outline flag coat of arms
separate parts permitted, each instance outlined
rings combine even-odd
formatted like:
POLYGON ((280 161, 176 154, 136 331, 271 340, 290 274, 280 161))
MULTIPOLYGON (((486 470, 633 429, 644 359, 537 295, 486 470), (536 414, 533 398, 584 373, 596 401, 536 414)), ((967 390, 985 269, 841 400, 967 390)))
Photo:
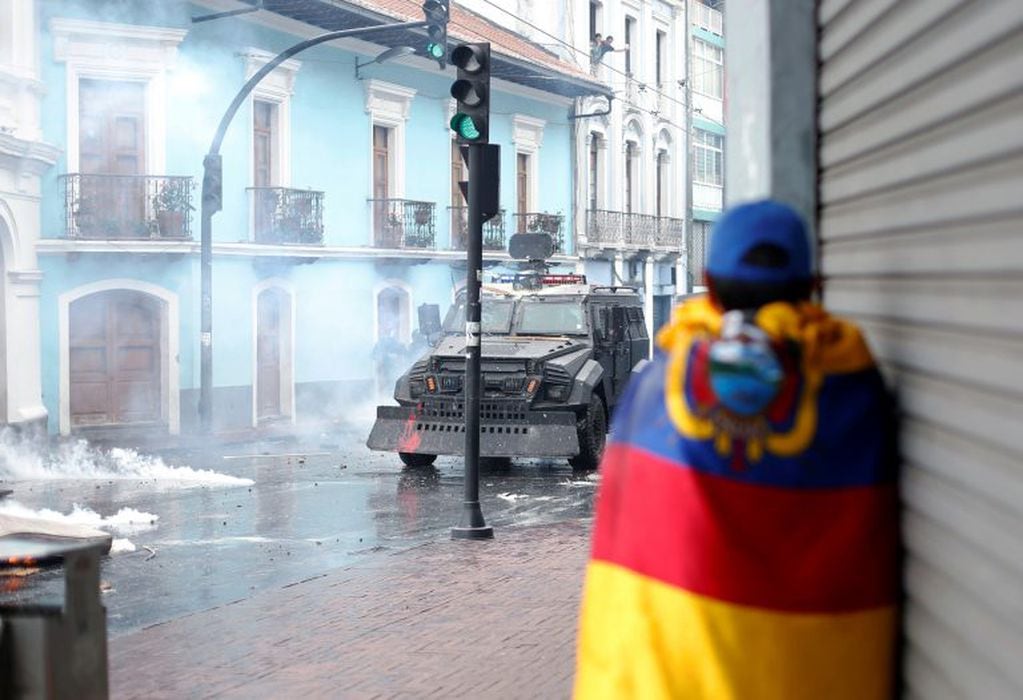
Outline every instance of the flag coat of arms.
POLYGON ((898 510, 889 404, 880 375, 858 330, 811 304, 771 304, 761 308, 752 319, 781 357, 777 391, 757 413, 734 412, 722 403, 723 386, 711 371, 723 318, 707 299, 698 299, 677 309, 672 323, 658 335, 656 356, 632 381, 616 411, 601 470, 592 544, 581 609, 575 692, 576 698, 869 699, 892 696, 898 593, 898 510))

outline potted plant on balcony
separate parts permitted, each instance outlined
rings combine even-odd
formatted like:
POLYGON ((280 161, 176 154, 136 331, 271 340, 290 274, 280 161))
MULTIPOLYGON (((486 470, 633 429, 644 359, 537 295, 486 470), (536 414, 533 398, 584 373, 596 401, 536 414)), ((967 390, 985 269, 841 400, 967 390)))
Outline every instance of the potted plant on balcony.
POLYGON ((159 237, 166 238, 181 238, 185 236, 185 221, 188 212, 194 210, 190 198, 191 183, 187 181, 179 181, 169 180, 160 184, 157 192, 153 197, 152 203, 159 237))

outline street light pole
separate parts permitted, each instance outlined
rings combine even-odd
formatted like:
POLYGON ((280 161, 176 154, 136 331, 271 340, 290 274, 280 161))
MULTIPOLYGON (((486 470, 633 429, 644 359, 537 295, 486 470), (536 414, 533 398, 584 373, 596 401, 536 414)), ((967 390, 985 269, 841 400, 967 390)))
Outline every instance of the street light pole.
POLYGON ((228 127, 246 98, 262 79, 287 59, 313 46, 332 40, 386 30, 424 28, 428 22, 415 22, 393 23, 329 32, 303 41, 283 51, 258 70, 241 88, 223 115, 203 163, 204 167, 201 202, 201 248, 200 253, 201 275, 200 393, 198 408, 201 432, 208 433, 212 431, 213 330, 212 325, 212 216, 222 208, 222 160, 219 152, 228 127))
POLYGON ((465 455, 463 509, 460 525, 452 529, 452 537, 458 539, 488 539, 493 537, 493 528, 485 523, 479 500, 481 341, 482 229, 485 217, 482 208, 482 192, 484 169, 484 149, 498 147, 487 144, 469 144, 468 148, 468 208, 466 300, 466 361, 464 414, 465 418, 465 455))

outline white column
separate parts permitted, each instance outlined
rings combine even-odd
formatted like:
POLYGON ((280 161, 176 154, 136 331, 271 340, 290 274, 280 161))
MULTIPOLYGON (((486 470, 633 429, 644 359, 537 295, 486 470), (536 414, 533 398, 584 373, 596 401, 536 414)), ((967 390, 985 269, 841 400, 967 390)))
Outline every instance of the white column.
POLYGON ((726 191, 728 203, 770 196, 792 204, 812 223, 816 218, 816 49, 815 2, 811 0, 774 1, 770 0, 730 0, 725 5, 725 33, 728 43, 726 58, 726 120, 729 136, 726 152, 726 191))
POLYGON ((612 285, 618 285, 623 284, 625 280, 624 269, 624 256, 620 252, 615 254, 612 263, 612 285))
POLYGON ((654 328, 653 310, 654 306, 653 298, 654 276, 654 260, 652 255, 648 255, 644 264, 644 313, 648 336, 651 340, 650 348, 651 358, 652 355, 654 328))
POLYGON ((7 403, 7 417, 9 423, 26 423, 45 419, 48 413, 42 403, 41 381, 39 311, 39 283, 43 275, 39 270, 12 271, 7 274, 6 323, 6 341, 9 347, 6 355, 7 403))

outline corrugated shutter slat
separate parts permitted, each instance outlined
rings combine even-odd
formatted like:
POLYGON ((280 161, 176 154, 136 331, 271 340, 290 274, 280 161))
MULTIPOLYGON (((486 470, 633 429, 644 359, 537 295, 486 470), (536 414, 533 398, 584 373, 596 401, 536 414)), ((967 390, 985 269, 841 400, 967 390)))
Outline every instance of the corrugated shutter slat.
POLYGON ((1023 0, 823 1, 819 5, 820 38, 819 109, 820 218, 818 228, 828 308, 860 322, 899 397, 902 414, 907 596, 904 671, 906 698, 1023 698, 1023 351, 1023 0))

